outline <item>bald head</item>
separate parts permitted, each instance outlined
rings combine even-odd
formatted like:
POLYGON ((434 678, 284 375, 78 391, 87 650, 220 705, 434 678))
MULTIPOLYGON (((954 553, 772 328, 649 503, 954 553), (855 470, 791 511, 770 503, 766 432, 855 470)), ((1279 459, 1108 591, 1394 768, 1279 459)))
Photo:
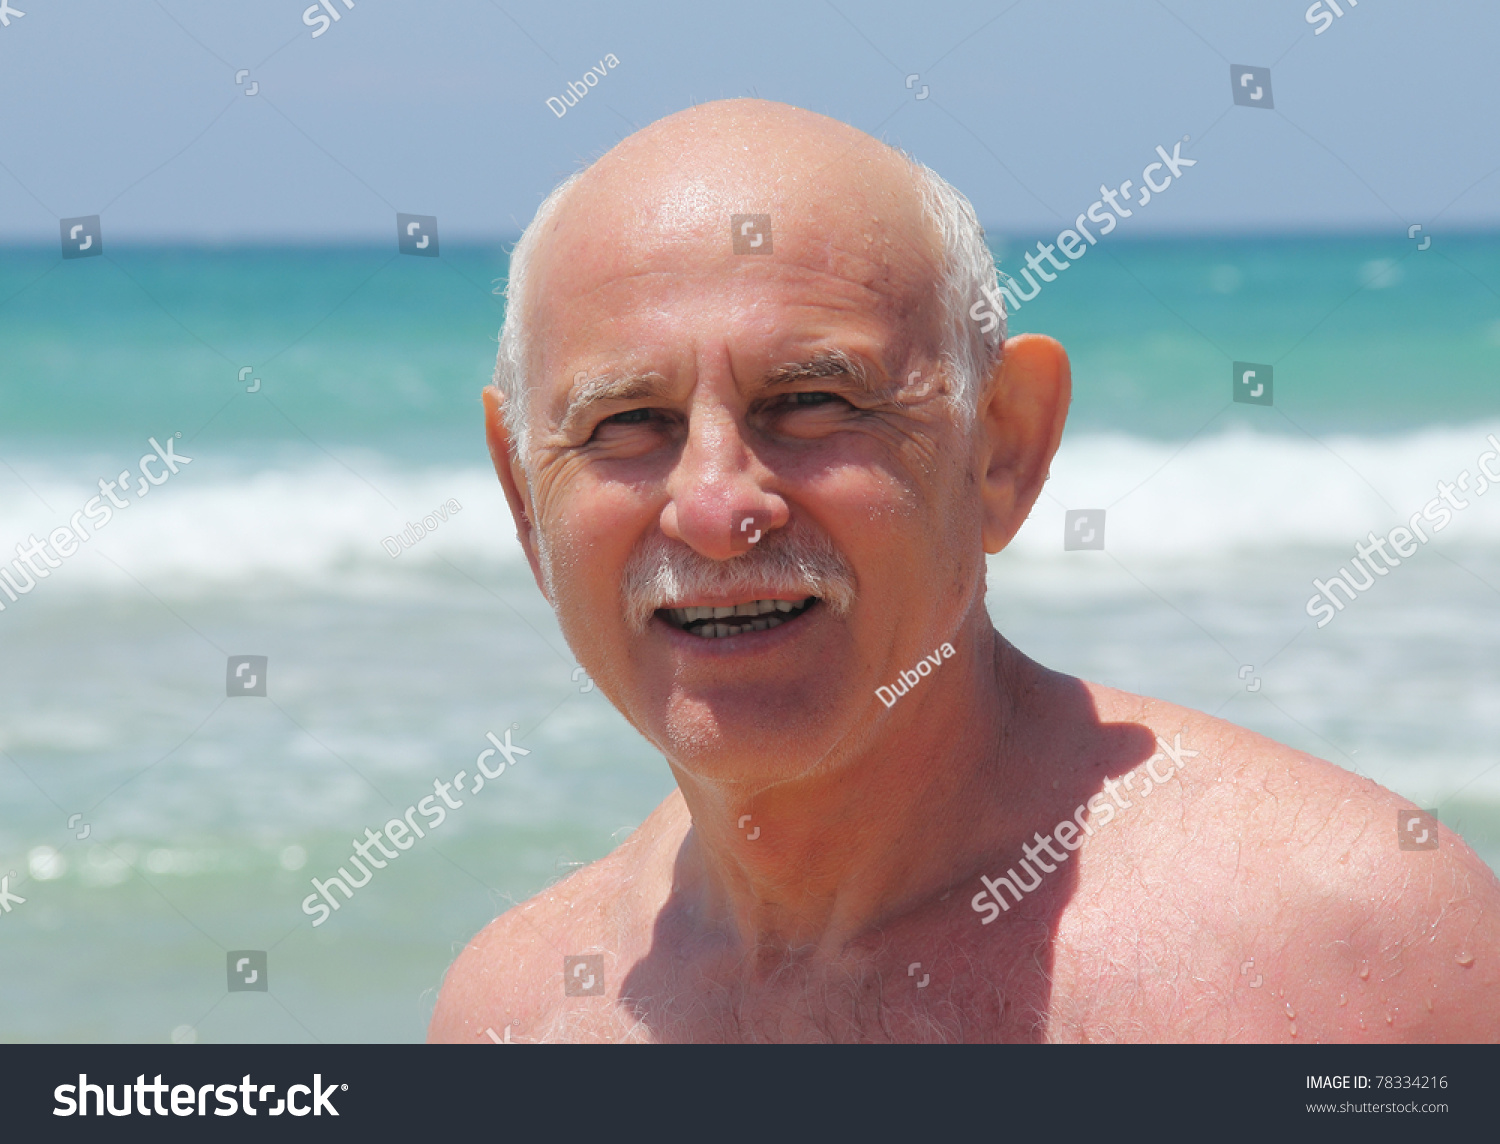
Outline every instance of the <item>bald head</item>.
POLYGON ((995 277, 994 264, 968 201, 930 171, 861 131, 817 113, 762 100, 742 99, 705 104, 674 114, 630 136, 549 195, 512 255, 507 312, 494 379, 506 398, 506 419, 518 458, 525 462, 530 383, 571 357, 580 336, 576 303, 607 289, 638 300, 669 279, 676 289, 705 289, 730 279, 745 279, 741 300, 749 307, 780 286, 837 283, 835 306, 873 309, 899 321, 913 342, 929 342, 946 367, 942 383, 961 409, 973 402, 978 379, 997 353, 1004 329, 985 335, 967 316, 968 306, 995 277), (737 245, 729 231, 735 215, 769 216, 769 227, 753 221, 737 245))
POLYGON ((887 146, 846 125, 811 112, 757 100, 736 100, 696 107, 661 120, 619 143, 569 187, 535 249, 538 298, 561 276, 597 270, 608 274, 625 266, 647 275, 660 265, 671 266, 695 245, 734 258, 728 222, 735 214, 770 215, 774 256, 814 269, 850 270, 864 280, 901 274, 931 281, 941 261, 941 239, 927 224, 911 163, 887 146))

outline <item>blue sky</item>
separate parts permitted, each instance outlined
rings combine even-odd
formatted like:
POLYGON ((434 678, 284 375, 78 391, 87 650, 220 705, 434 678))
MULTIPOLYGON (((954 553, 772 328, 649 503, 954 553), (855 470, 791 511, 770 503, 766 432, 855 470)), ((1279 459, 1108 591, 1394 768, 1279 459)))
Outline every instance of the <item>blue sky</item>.
POLYGON ((55 242, 59 217, 101 214, 106 240, 388 240, 396 211, 436 215, 445 239, 513 236, 554 182, 636 128, 695 102, 751 94, 808 107, 870 131, 921 158, 966 192, 991 230, 1043 233, 1057 228, 1184 135, 1197 166, 1136 220, 1132 234, 1312 230, 1402 231, 1420 221, 1432 232, 1500 226, 1500 134, 1492 55, 1500 40, 1500 6, 1472 0, 1429 0, 1421 5, 1341 1, 1344 14, 1315 36, 1306 0, 938 3, 575 4, 448 0, 441 4, 359 0, 317 38, 303 21, 305 0, 228 4, 211 0, 12 1, 25 15, 0 28, 0 240, 55 242), (1231 64, 1271 67, 1274 109, 1237 106, 1231 101, 1231 64), (612 52, 620 64, 560 119, 546 103, 612 52))

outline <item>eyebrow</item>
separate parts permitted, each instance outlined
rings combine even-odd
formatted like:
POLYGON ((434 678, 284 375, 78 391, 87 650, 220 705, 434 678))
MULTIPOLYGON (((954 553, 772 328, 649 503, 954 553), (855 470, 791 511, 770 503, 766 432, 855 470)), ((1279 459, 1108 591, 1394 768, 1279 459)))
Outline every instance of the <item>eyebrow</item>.
POLYGON ((576 385, 564 411, 561 424, 566 427, 589 407, 598 403, 639 400, 656 396, 661 392, 664 380, 660 375, 648 374, 644 375, 605 375, 588 378, 576 385))
POLYGON ((770 371, 765 378, 765 386, 770 387, 835 376, 850 376, 863 388, 868 390, 872 388, 868 370, 863 363, 841 350, 833 349, 818 352, 804 361, 783 364, 770 371))

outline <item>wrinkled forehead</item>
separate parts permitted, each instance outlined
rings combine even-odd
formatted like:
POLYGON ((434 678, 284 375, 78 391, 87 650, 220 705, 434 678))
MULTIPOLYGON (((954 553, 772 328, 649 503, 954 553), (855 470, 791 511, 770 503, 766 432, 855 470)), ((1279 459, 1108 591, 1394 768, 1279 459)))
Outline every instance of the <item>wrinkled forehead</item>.
POLYGON ((868 306, 915 326, 931 326, 936 313, 934 290, 942 262, 940 237, 928 219, 911 165, 900 155, 853 128, 811 115, 789 124, 718 124, 703 129, 638 133, 604 157, 572 186, 536 243, 526 306, 537 349, 572 340, 581 316, 604 296, 638 299, 665 290, 702 292, 733 283, 741 292, 771 297, 800 290, 832 289, 854 307, 868 306))

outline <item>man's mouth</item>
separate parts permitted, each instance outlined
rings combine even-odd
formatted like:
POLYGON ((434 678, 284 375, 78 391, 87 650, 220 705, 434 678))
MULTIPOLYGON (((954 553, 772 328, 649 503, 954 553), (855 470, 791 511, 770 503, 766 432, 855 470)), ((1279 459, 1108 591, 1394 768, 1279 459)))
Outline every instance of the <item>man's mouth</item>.
POLYGON ((657 609, 656 615, 680 630, 706 639, 725 638, 777 627, 802 615, 818 601, 818 597, 810 596, 798 601, 763 599, 731 605, 657 609))

